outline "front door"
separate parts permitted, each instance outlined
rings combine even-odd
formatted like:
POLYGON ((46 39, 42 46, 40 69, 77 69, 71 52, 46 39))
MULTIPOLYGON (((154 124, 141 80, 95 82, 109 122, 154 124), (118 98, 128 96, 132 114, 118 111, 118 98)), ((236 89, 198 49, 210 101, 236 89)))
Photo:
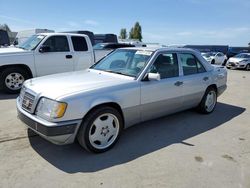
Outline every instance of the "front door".
POLYGON ((155 73, 159 73, 162 78, 158 81, 141 81, 141 120, 144 121, 150 119, 155 118, 178 111, 181 107, 182 103, 181 101, 182 95, 182 84, 179 80, 179 69, 177 57, 176 53, 162 53, 158 55, 158 56, 148 72, 155 73))
POLYGON ((37 74, 37 76, 41 76, 58 73, 72 71, 74 70, 73 54, 70 51, 68 40, 66 36, 51 36, 41 45, 48 47, 48 51, 40 53, 38 49, 35 55, 35 63, 37 74))

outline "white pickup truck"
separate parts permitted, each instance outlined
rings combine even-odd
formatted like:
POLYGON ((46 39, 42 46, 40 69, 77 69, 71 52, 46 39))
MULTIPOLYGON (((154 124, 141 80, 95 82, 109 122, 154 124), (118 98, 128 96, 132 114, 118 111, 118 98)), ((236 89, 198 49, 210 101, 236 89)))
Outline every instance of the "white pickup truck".
MULTIPOLYGON (((22 85, 25 80, 30 78, 52 74, 80 70, 85 69, 89 67, 95 63, 95 55, 89 38, 85 35, 80 34, 58 33, 43 33, 34 35, 18 47, 0 48, 0 88, 9 93, 18 93, 22 85)), ((97 59, 101 59, 101 57, 96 57, 97 59)))

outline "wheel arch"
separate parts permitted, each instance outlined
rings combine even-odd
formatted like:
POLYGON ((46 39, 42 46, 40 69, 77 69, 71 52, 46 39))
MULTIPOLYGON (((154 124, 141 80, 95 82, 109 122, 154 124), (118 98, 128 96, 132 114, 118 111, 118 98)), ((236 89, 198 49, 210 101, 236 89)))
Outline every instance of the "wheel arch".
POLYGON ((26 71, 27 71, 27 72, 29 76, 29 78, 33 78, 33 74, 31 70, 27 65, 23 64, 13 64, 11 65, 6 65, 0 66, 0 72, 1 72, 6 69, 9 68, 13 68, 11 67, 17 68, 21 68, 26 71))
POLYGON ((111 102, 105 101, 106 102, 102 101, 104 102, 96 103, 93 105, 91 107, 86 113, 83 118, 83 122, 84 120, 87 116, 87 115, 91 114, 92 110, 93 112, 94 110, 104 106, 111 107, 117 110, 121 115, 123 123, 123 127, 124 129, 124 125, 125 121, 123 112, 121 107, 117 102, 113 102, 109 101, 111 102))
POLYGON ((217 94, 218 92, 218 88, 216 84, 212 84, 208 86, 206 90, 208 90, 210 88, 214 88, 217 94))

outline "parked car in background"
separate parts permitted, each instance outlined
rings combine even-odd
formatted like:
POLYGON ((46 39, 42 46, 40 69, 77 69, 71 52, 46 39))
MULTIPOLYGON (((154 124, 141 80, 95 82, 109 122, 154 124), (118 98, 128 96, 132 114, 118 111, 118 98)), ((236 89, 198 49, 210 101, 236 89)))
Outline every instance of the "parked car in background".
POLYGON ((94 34, 94 38, 95 44, 102 43, 118 43, 117 35, 113 34, 94 34))
POLYGON ((209 63, 214 64, 221 65, 225 65, 227 60, 226 54, 225 56, 222 52, 204 52, 206 53, 201 53, 205 60, 207 60, 209 63))
POLYGON ((207 114, 214 111, 217 101, 217 97, 223 93, 226 88, 227 76, 227 72, 225 68, 220 66, 213 66, 206 62, 201 56, 199 52, 190 49, 174 48, 161 48, 157 49, 145 48, 125 48, 121 49, 117 49, 87 70, 53 75, 27 80, 23 86, 20 95, 17 100, 17 106, 18 116, 28 127, 44 138, 56 144, 68 144, 74 142, 76 138, 82 147, 92 152, 104 152, 111 148, 117 141, 123 129, 135 124, 148 120, 191 108, 197 107, 199 112, 207 114))
POLYGON ((10 45, 10 41, 7 31, 0 29, 0 47, 5 47, 10 45))
POLYGON ((229 58, 226 64, 226 67, 230 69, 230 68, 239 69, 243 69, 250 70, 250 53, 241 53, 233 57, 229 58))
POLYGON ((228 59, 231 57, 233 57, 238 54, 243 53, 250 53, 250 47, 229 47, 228 50, 227 54, 226 54, 228 59))
POLYGON ((132 47, 136 47, 134 45, 123 43, 99 43, 93 46, 93 47, 96 57, 96 62, 98 61, 102 58, 110 53, 114 50, 118 48, 132 47))
POLYGON ((88 36, 87 35, 63 33, 44 33, 40 34, 34 35, 17 47, 9 48, 0 48, 0 87, 4 89, 4 91, 11 93, 18 93, 24 81, 29 78, 41 76, 63 72, 82 70, 88 68, 95 63, 95 56, 98 59, 102 58, 94 54, 92 46, 88 36))

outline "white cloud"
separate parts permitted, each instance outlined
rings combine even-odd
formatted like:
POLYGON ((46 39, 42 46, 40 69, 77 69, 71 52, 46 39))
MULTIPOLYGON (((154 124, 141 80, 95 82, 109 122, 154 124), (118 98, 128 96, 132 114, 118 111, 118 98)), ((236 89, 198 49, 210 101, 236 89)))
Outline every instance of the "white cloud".
POLYGON ((81 24, 78 23, 73 21, 69 21, 68 23, 67 21, 67 25, 74 28, 79 27, 81 27, 81 24))
POLYGON ((35 23, 28 20, 24 19, 17 18, 4 15, 0 15, 0 18, 2 18, 9 21, 12 21, 20 23, 30 24, 34 25, 35 23))
POLYGON ((86 25, 95 26, 99 25, 99 23, 97 21, 93 20, 85 20, 84 22, 86 25))
POLYGON ((175 35, 184 36, 189 36, 193 34, 194 33, 190 32, 186 31, 187 32, 180 32, 175 35))

